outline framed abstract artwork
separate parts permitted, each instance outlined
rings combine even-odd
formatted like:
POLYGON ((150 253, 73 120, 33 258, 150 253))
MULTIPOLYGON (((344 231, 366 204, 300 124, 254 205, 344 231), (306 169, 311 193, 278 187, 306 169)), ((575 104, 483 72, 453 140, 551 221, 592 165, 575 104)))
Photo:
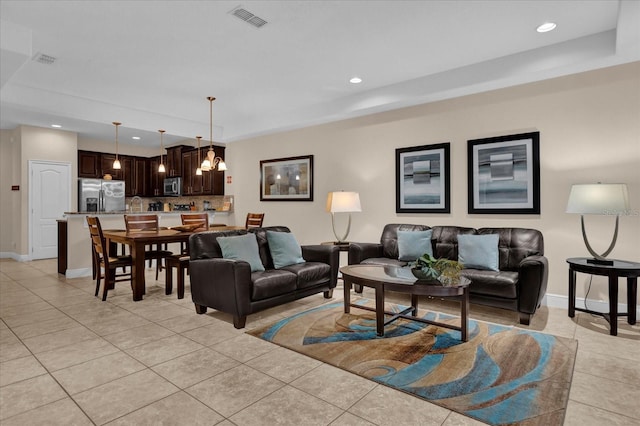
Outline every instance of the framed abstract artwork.
POLYGON ((292 157, 260 161, 260 201, 313 201, 313 155, 308 156, 292 157))
POLYGON ((428 145, 396 149, 396 213, 450 213, 450 143, 428 145))
POLYGON ((526 133, 472 140, 468 140, 468 214, 540 214, 540 161, 539 132, 526 133))

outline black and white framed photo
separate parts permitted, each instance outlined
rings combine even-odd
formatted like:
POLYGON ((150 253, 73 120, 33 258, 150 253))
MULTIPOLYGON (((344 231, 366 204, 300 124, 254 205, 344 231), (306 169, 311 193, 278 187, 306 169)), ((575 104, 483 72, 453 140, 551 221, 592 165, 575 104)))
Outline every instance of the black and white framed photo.
POLYGON ((313 155, 284 158, 260 161, 260 201, 313 201, 313 155))
POLYGON ((403 148, 396 149, 396 213, 450 213, 450 143, 437 144, 403 148))
POLYGON ((468 214, 540 214, 540 163, 539 132, 527 133, 471 140, 468 141, 468 214))

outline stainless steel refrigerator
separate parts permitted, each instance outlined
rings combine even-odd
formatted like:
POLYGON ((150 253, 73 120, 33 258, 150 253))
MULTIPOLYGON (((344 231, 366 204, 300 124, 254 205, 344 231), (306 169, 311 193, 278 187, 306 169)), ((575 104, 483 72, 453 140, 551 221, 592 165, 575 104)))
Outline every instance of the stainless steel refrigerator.
POLYGON ((83 178, 78 180, 78 212, 115 212, 117 211, 124 212, 125 208, 125 182, 116 180, 90 179, 83 178))

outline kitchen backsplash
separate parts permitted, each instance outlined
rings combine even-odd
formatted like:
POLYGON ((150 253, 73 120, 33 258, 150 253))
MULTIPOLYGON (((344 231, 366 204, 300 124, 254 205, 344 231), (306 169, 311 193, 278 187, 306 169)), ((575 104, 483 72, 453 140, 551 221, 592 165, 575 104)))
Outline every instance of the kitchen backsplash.
MULTIPOLYGON (((193 202, 196 206, 196 210, 200 211, 204 210, 204 202, 209 201, 209 209, 214 209, 217 211, 224 211, 233 212, 234 202, 234 195, 225 195, 223 196, 191 196, 169 197, 140 197, 142 200, 142 211, 149 211, 149 204, 158 202, 165 203, 171 203, 172 206, 176 204, 185 204, 189 205, 193 202)), ((137 207, 138 203, 136 202, 132 203, 132 197, 127 197, 125 200, 126 205, 130 207, 133 206, 137 207)))

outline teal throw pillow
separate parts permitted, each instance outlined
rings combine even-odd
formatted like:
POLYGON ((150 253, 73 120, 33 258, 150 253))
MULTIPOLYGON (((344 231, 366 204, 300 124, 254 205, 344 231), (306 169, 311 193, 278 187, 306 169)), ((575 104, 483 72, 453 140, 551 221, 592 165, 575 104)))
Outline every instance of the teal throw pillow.
POLYGON ((490 270, 495 271, 499 271, 499 257, 498 244, 499 238, 498 234, 489 234, 485 235, 458 235, 458 261, 464 265, 464 268, 490 270))
POLYGON ((267 231, 266 234, 271 255, 273 259, 275 269, 279 269, 283 267, 306 262, 302 256, 302 249, 292 233, 287 232, 267 231))
POLYGON ((238 236, 222 237, 217 238, 224 259, 242 260, 248 262, 251 268, 251 272, 261 271, 265 270, 259 255, 259 250, 255 234, 250 233, 238 236))
POLYGON ((399 260, 404 261, 414 261, 421 256, 426 253, 433 255, 432 250, 431 238, 432 236, 432 230, 427 230, 425 231, 398 231, 397 234, 398 249, 399 255, 399 260))

